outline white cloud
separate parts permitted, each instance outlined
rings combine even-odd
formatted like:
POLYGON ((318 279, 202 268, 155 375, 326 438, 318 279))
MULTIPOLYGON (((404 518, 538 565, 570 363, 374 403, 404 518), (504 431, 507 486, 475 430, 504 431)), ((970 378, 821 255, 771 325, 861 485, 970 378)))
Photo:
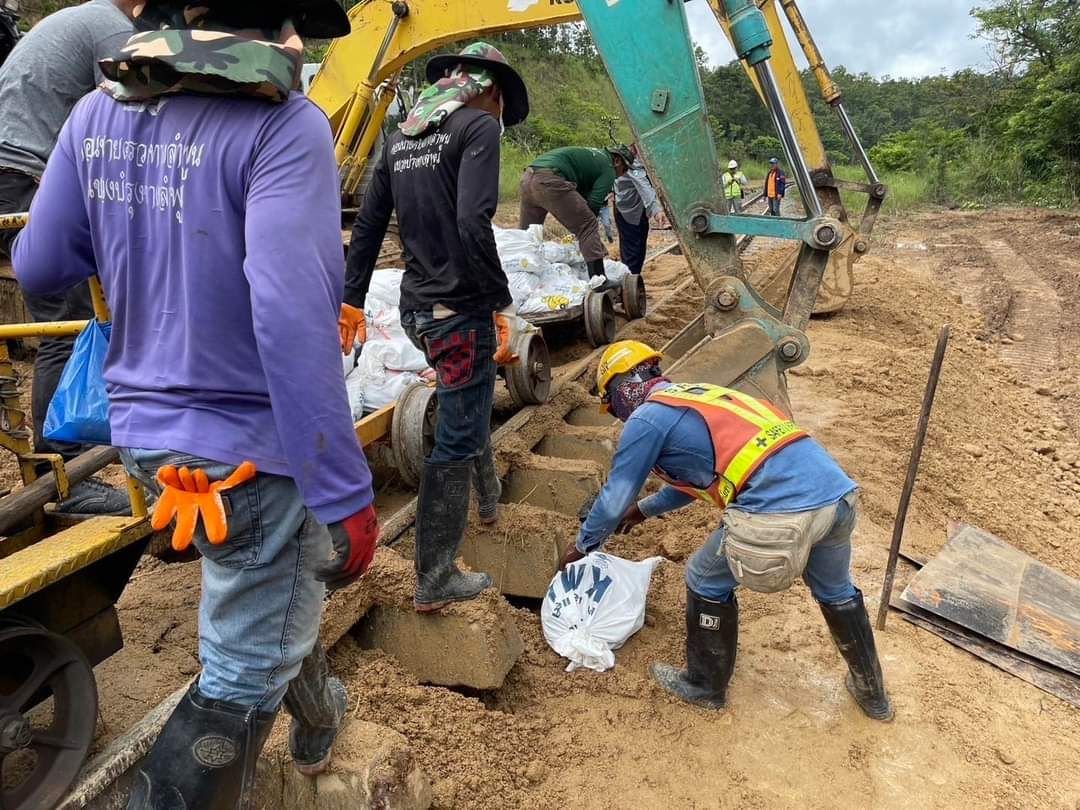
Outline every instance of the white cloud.
MULTIPOLYGON (((866 72, 875 76, 914 77, 953 72, 967 67, 988 68, 985 42, 971 37, 977 27, 969 12, 974 0, 909 0, 902 4, 877 0, 802 0, 799 5, 829 67, 843 66, 853 72, 866 72)), ((722 64, 734 59, 734 53, 705 0, 692 0, 686 7, 693 37, 707 52, 712 64, 722 64)), ((789 40, 798 52, 794 37, 789 35, 789 40)), ((806 64, 799 53, 800 64, 806 64)))

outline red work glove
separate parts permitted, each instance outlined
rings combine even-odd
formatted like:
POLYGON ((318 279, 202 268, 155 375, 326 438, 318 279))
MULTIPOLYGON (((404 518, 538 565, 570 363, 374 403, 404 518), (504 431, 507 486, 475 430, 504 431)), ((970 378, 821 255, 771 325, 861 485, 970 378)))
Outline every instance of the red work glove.
POLYGON ((315 566, 316 579, 326 583, 330 590, 337 590, 354 582, 367 570, 373 558, 378 544, 379 528, 377 516, 373 506, 370 505, 363 510, 339 522, 331 524, 328 528, 331 536, 335 556, 325 563, 315 566))
POLYGON ((367 341, 366 328, 366 323, 363 310, 344 303, 341 303, 338 326, 343 354, 350 354, 356 342, 363 343, 367 341))
POLYGON ((577 549, 575 540, 571 540, 565 548, 558 564, 558 571, 564 570, 567 566, 584 558, 586 555, 581 552, 577 549))
POLYGON ((616 533, 621 534, 627 534, 634 527, 646 520, 646 516, 643 515, 636 501, 626 511, 622 517, 616 529, 616 533))
POLYGON ((497 349, 493 357, 494 361, 499 365, 512 365, 519 362, 519 357, 513 353, 513 346, 517 333, 517 315, 503 311, 494 314, 494 320, 498 343, 497 349))

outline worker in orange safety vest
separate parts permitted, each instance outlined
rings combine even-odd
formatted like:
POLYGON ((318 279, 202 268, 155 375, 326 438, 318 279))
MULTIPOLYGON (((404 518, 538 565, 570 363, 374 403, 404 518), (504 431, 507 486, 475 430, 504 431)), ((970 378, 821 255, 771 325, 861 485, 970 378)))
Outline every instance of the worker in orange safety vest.
POLYGON ((848 664, 847 688, 867 716, 886 721, 893 716, 863 599, 850 577, 851 537, 857 514, 857 487, 825 449, 773 404, 733 389, 707 384, 675 384, 661 374, 659 353, 642 343, 623 340, 608 347, 597 369, 597 388, 608 410, 625 424, 607 481, 590 509, 577 538, 565 551, 560 568, 599 549, 613 532, 624 532, 648 519, 702 500, 722 510, 719 526, 687 563, 686 669, 654 663, 650 673, 662 688, 686 701, 711 708, 725 707, 727 687, 734 669, 738 630, 738 605, 734 591, 739 584, 761 593, 785 590, 801 575, 819 604, 838 649, 848 664), (650 471, 667 484, 656 494, 637 500, 650 471))

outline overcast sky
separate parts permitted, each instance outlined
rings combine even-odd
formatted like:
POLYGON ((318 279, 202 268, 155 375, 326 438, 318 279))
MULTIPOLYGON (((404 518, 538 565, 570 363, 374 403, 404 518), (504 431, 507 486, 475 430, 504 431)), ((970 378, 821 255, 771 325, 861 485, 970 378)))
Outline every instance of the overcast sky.
MULTIPOLYGON (((986 68, 988 64, 985 41, 970 38, 976 26, 968 11, 979 0, 907 0, 903 2, 887 2, 883 0, 802 0, 799 5, 830 68, 842 65, 854 72, 866 72, 875 76, 914 77, 953 72, 966 67, 986 68)), ((687 6, 692 36, 707 52, 713 65, 726 63, 735 57, 705 0, 692 0, 687 6)), ((793 36, 788 38, 797 52, 793 36)))

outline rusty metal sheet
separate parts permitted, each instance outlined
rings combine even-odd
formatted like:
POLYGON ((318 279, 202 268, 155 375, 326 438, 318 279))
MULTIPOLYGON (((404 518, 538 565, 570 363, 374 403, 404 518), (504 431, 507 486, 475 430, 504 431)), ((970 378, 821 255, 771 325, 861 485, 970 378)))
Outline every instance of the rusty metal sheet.
POLYGON ((940 553, 915 575, 901 596, 898 606, 909 605, 932 617, 939 617, 993 641, 1076 676, 1080 676, 1080 581, 1069 577, 1010 546, 1000 539, 978 528, 964 524, 952 524, 948 541, 940 553))
POLYGON ((923 612, 895 597, 889 604, 901 612, 901 618, 936 635, 979 658, 1075 706, 1080 708, 1080 678, 1056 667, 985 638, 934 615, 923 612))

